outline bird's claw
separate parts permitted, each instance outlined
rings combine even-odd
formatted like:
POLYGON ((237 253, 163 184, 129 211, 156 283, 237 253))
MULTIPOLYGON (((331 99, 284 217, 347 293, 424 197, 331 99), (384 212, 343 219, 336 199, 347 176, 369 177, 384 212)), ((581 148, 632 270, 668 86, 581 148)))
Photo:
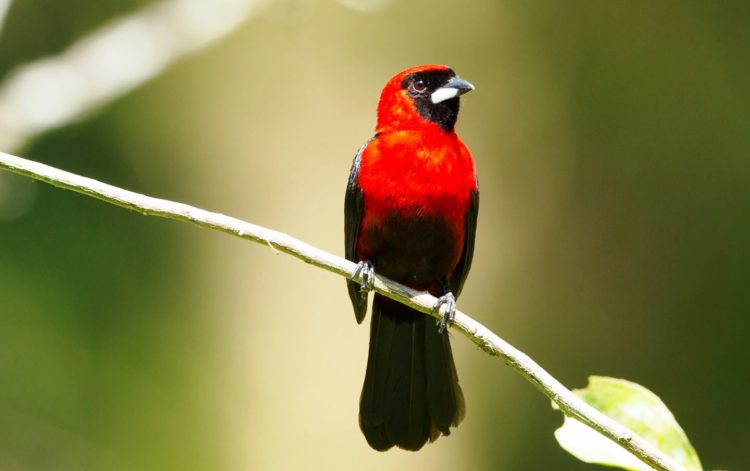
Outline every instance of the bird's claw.
POLYGON ((445 310, 439 322, 439 333, 443 333, 450 325, 454 321, 456 312, 456 301, 454 295, 450 292, 449 292, 439 298, 432 309, 439 314, 442 307, 445 306, 445 310))
POLYGON ((359 290, 360 296, 366 299, 370 291, 373 289, 374 285, 375 273, 373 264, 368 261, 360 261, 357 265, 357 267, 351 279, 360 281, 361 283, 359 290))

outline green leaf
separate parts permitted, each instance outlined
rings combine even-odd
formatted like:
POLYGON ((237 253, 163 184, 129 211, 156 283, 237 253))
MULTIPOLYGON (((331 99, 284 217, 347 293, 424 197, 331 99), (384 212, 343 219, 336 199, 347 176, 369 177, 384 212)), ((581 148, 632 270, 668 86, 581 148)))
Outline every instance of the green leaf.
MULTIPOLYGON (((658 396, 642 386, 625 380, 599 376, 590 376, 587 388, 572 391, 590 405, 628 428, 655 446, 689 471, 702 471, 701 463, 694 449, 672 414, 658 396)), ((594 463, 636 471, 649 471, 653 469, 607 438, 577 420, 566 416, 563 425, 555 431, 555 436, 561 447, 584 462, 594 463)))

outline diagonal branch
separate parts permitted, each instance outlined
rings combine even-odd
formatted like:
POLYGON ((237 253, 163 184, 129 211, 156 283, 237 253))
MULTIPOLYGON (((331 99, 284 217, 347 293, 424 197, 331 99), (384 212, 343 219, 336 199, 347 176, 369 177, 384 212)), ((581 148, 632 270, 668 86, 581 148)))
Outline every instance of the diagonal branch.
MULTIPOLYGON (((355 263, 326 252, 285 234, 218 213, 211 212, 184 204, 139 194, 42 164, 0 152, 0 168, 63 188, 87 195, 115 205, 130 209, 144 214, 173 219, 220 231, 269 246, 274 249, 291 255, 315 266, 351 279, 357 267, 355 263)), ((680 466, 638 435, 590 406, 566 388, 525 354, 503 340, 488 329, 462 312, 457 311, 453 327, 490 355, 498 357, 530 382, 555 403, 567 415, 587 425, 621 446, 645 463, 660 471, 685 471, 680 466)), ((375 275, 374 291, 439 319, 443 313, 432 311, 438 299, 424 292, 419 292, 381 276, 375 275)))

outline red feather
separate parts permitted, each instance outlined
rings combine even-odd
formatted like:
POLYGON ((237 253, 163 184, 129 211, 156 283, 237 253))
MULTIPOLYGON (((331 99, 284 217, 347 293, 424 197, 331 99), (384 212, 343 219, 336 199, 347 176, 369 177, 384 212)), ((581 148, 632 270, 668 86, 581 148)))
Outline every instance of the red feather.
MULTIPOLYGON (((468 149, 454 132, 447 133, 438 126, 420 117, 419 129, 384 131, 362 152, 359 183, 364 193, 364 210, 359 234, 365 234, 372 225, 380 225, 386 217, 396 213, 404 217, 438 215, 454 229, 456 240, 463 241, 465 234, 465 212, 469 204, 471 191, 477 189, 474 162, 468 149)), ((375 248, 364 246, 364 238, 359 239, 356 252, 364 260, 373 258, 375 248)), ((458 261, 464 244, 455 246, 453 253, 444 255, 453 260, 453 267, 458 261)), ((436 278, 447 277, 450 273, 436 274, 436 278)))

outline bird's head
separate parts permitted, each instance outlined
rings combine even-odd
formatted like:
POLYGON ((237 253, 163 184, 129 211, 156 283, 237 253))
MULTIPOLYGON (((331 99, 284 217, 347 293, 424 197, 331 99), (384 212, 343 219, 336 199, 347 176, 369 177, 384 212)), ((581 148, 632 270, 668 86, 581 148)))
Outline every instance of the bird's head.
POLYGON ((474 89, 473 85, 457 76, 452 69, 444 65, 422 65, 404 70, 390 79, 382 91, 378 107, 378 121, 377 130, 418 128, 430 123, 434 124, 448 132, 453 130, 459 110, 459 96, 474 89))

